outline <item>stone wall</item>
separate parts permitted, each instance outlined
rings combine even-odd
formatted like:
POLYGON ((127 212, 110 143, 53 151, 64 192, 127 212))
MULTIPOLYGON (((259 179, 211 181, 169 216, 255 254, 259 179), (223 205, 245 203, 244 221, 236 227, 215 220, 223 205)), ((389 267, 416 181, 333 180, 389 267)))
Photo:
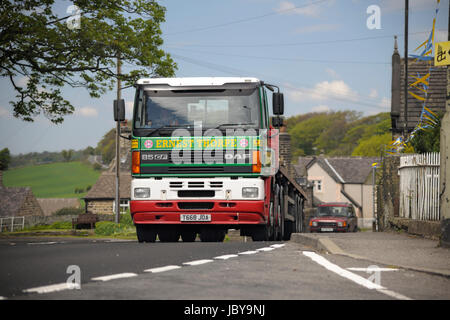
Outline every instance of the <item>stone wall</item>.
POLYGON ((400 156, 396 155, 394 156, 390 156, 383 158, 381 168, 377 170, 377 221, 380 232, 382 231, 390 226, 388 221, 390 217, 399 217, 399 180, 398 169, 400 162, 400 156))
POLYGON ((17 216, 27 216, 34 215, 43 216, 44 214, 37 200, 31 191, 29 191, 26 196, 25 200, 22 205, 19 211, 16 215, 17 216))
POLYGON ((113 206, 113 200, 107 199, 109 200, 85 200, 86 202, 86 206, 87 212, 90 212, 96 214, 114 215, 113 206))
MULTIPOLYGON (((74 219, 78 217, 78 215, 67 215, 55 216, 57 215, 49 216, 39 216, 34 215, 30 216, 26 216, 25 219, 25 227, 29 227, 37 225, 50 225, 56 222, 72 222, 72 219, 74 219)), ((110 214, 105 214, 107 215, 97 215, 99 219, 99 221, 114 221, 114 216, 110 214)))

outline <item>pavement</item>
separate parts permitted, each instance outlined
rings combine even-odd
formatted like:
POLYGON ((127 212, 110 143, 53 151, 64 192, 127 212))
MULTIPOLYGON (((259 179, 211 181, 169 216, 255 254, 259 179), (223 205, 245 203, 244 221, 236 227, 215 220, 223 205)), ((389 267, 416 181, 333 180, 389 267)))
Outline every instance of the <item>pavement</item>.
POLYGON ((365 231, 367 232, 347 233, 298 233, 292 234, 291 241, 313 248, 315 250, 373 262, 394 267, 436 275, 450 277, 450 249, 439 247, 439 242, 437 241, 394 231, 376 232, 365 231))

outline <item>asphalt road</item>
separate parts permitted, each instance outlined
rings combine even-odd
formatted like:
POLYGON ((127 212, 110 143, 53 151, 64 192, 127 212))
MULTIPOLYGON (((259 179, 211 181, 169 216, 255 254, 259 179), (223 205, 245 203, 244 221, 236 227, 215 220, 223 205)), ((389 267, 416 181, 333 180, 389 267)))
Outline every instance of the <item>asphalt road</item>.
POLYGON ((373 263, 340 256, 318 254, 295 243, 264 242, 186 243, 162 243, 142 244, 132 241, 117 242, 108 240, 64 239, 0 239, 0 296, 8 300, 21 299, 65 299, 90 300, 94 299, 205 300, 217 299, 226 300, 254 300, 351 299, 374 300, 431 299, 450 299, 450 280, 442 277, 396 269, 391 271, 392 266, 380 266, 378 286, 370 287, 376 278, 368 279, 376 273, 366 271, 373 263), (66 272, 69 265, 78 266, 81 273, 81 290, 65 290, 46 293, 25 293, 27 289, 65 283, 70 275, 66 272))

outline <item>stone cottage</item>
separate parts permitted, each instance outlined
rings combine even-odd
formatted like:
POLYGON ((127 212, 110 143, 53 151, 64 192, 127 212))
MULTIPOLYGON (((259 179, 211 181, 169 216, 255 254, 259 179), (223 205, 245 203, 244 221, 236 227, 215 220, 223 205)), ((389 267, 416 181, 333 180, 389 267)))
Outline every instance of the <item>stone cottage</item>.
MULTIPOLYGON (((84 198, 86 212, 90 212, 96 214, 114 214, 115 210, 115 173, 107 172, 103 172, 97 181, 84 198)), ((129 203, 131 196, 131 174, 128 172, 120 172, 120 188, 119 192, 120 196, 120 210, 122 213, 126 213, 129 207, 129 203)))
POLYGON ((30 187, 5 187, 3 184, 3 171, 0 171, 0 217, 14 217, 29 216, 34 215, 43 216, 44 214, 39 204, 30 187))

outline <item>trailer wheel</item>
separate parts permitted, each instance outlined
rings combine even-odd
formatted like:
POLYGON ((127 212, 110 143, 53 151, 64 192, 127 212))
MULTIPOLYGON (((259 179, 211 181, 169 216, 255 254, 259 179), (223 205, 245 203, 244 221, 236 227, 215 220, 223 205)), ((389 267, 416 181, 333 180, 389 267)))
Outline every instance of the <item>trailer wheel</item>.
POLYGON ((147 225, 137 224, 136 227, 136 232, 138 240, 139 243, 146 242, 155 242, 156 240, 157 233, 155 229, 151 225, 147 225))
POLYGON ((162 242, 177 242, 179 239, 180 235, 178 231, 177 231, 175 227, 170 226, 168 227, 163 227, 160 229, 158 231, 159 240, 162 242))
POLYGON ((279 185, 277 184, 275 185, 274 200, 274 216, 273 231, 273 235, 272 237, 274 241, 278 241, 279 240, 280 230, 280 223, 279 225, 280 219, 280 215, 281 213, 280 208, 279 185))

